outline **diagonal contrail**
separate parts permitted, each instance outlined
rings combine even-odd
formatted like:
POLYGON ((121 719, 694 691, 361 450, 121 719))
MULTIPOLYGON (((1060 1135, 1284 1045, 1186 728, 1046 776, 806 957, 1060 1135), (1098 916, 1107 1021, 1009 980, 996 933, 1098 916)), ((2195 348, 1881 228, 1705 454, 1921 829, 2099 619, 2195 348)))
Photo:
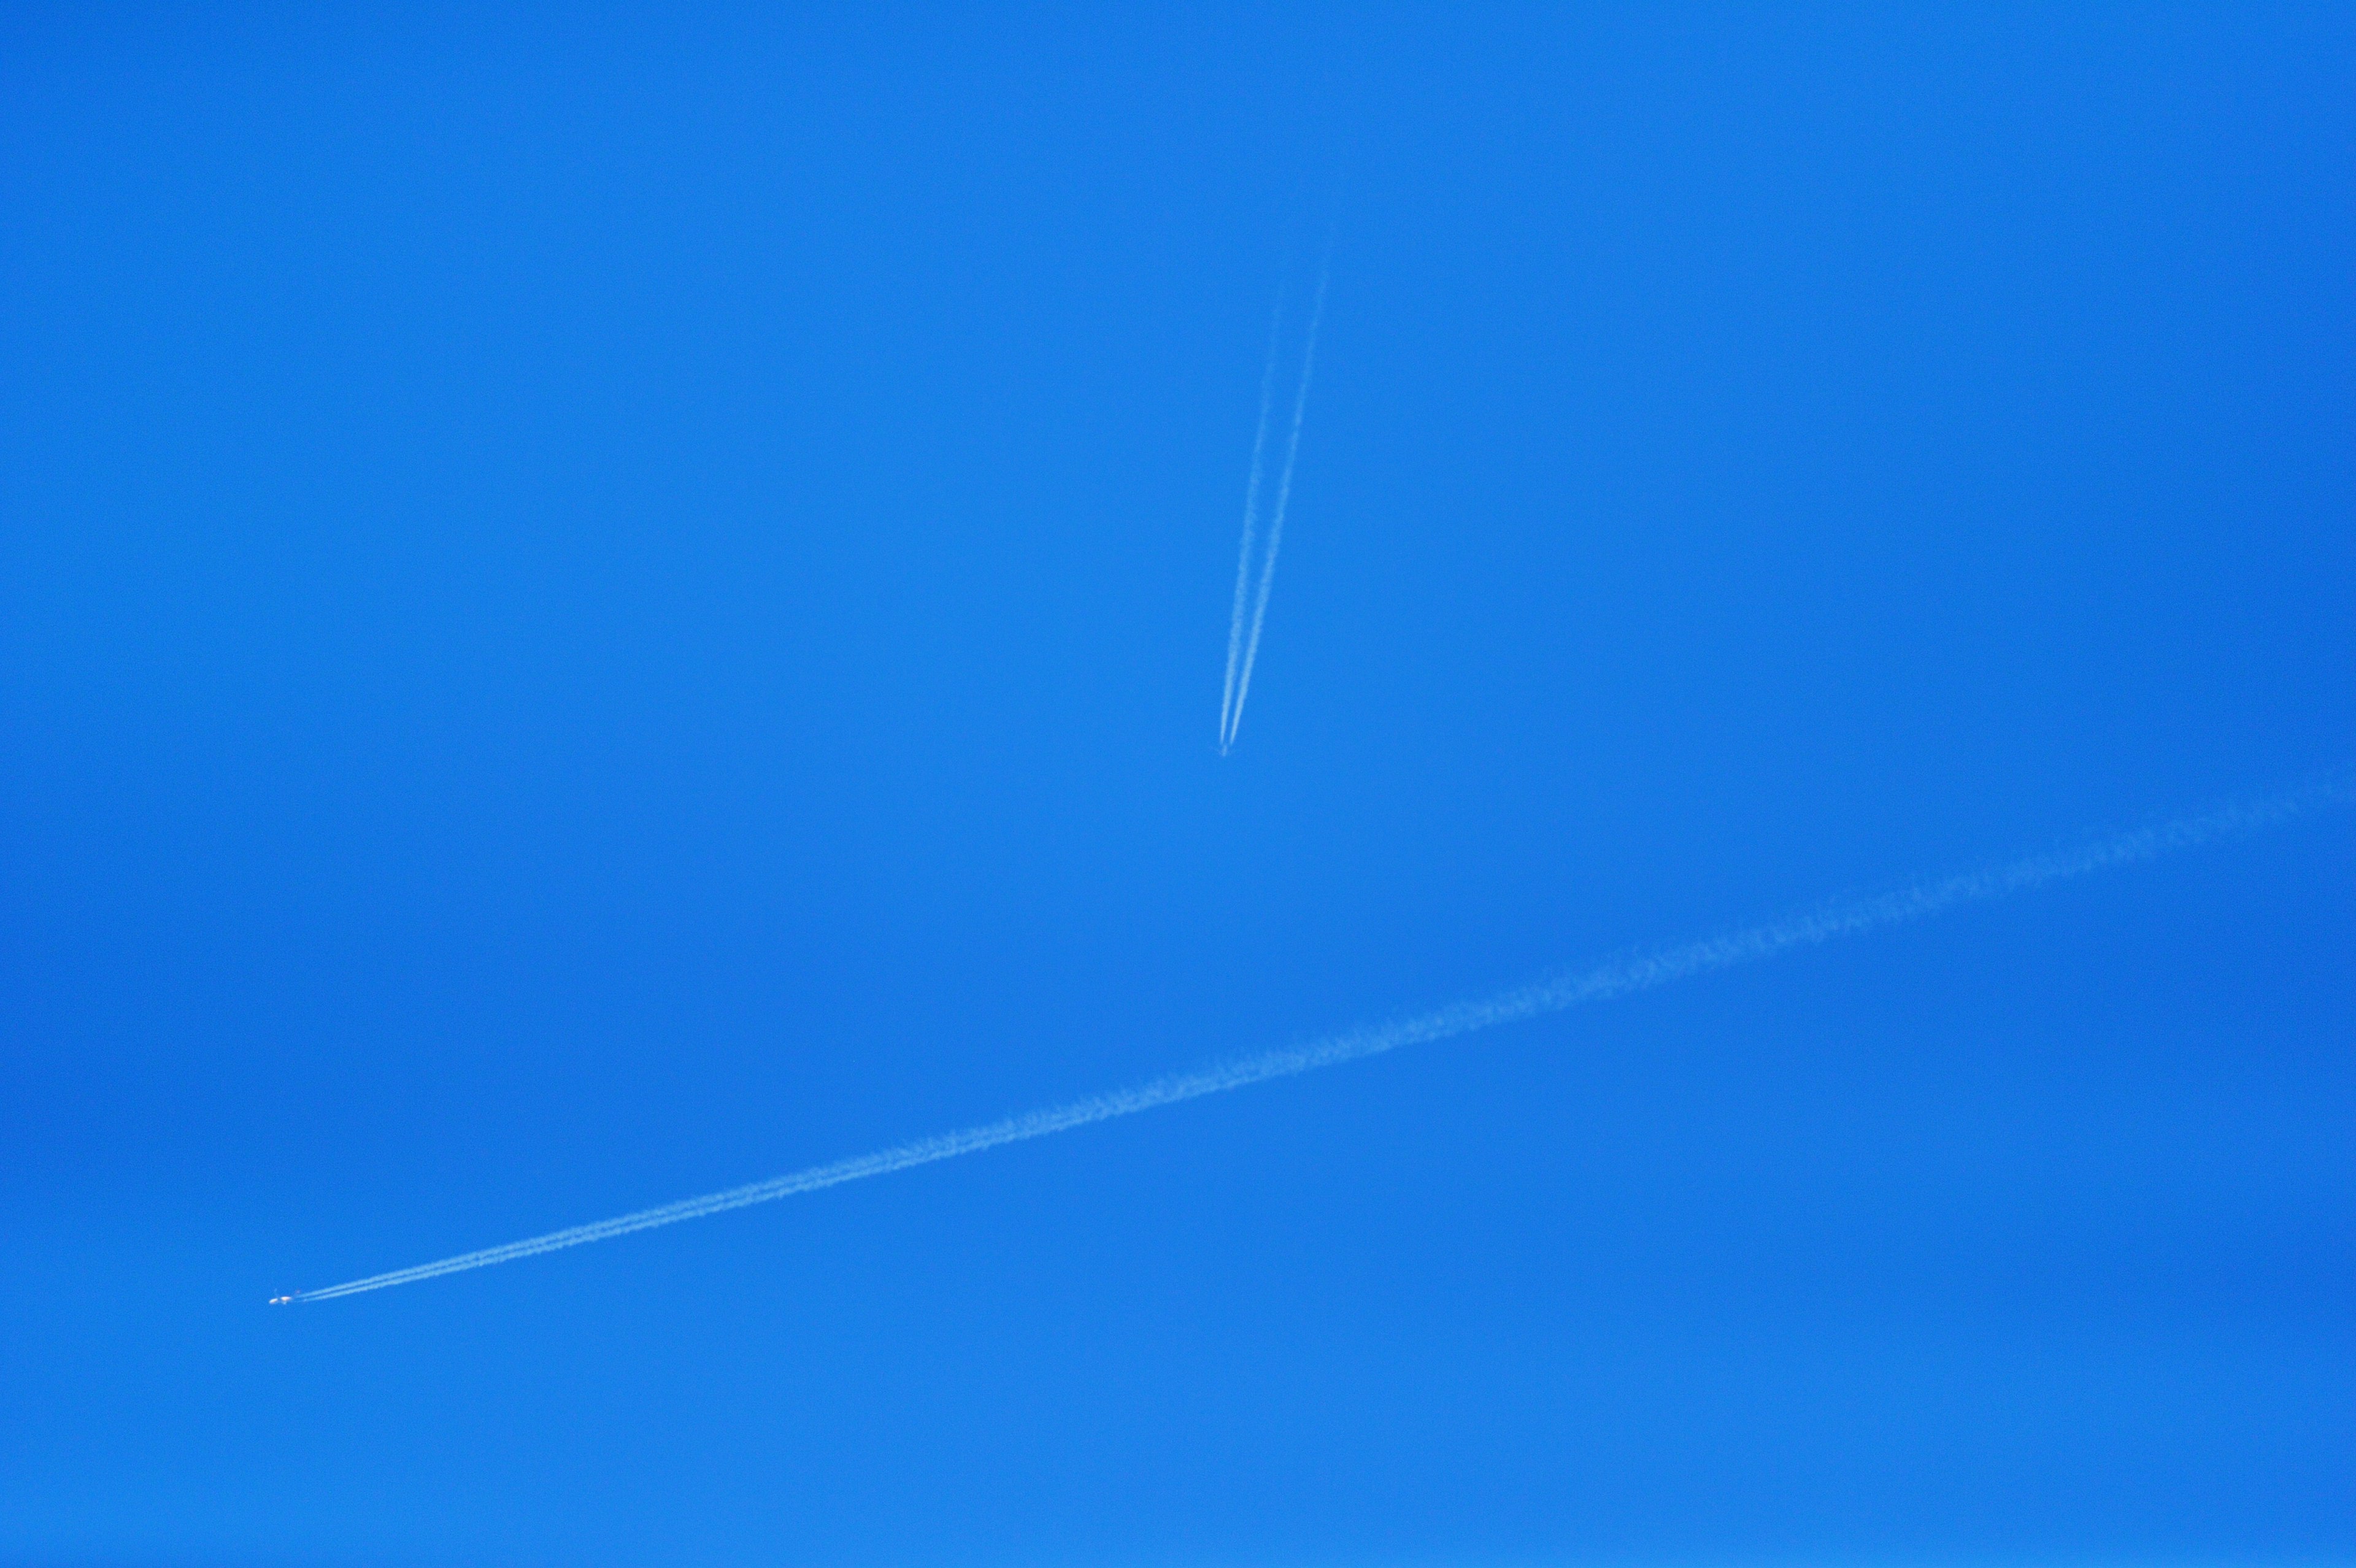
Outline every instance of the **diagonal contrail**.
POLYGON ((2090 843, 1877 895, 1838 900, 1783 919, 1688 944, 1609 961, 1491 997, 1313 1042, 916 1141, 766 1180, 279 1299, 312 1303, 479 1268, 853 1181, 1383 1053, 1644 991, 1847 936, 1890 927, 2089 873, 2145 861, 2202 844, 2246 836, 2321 808, 2356 805, 2356 767, 2329 773, 2289 794, 2259 802, 2229 805, 2090 843))
POLYGON ((1248 603, 1258 502, 1264 475, 1264 455, 1273 417, 1275 379, 1281 336, 1283 312, 1280 299, 1272 321, 1270 341, 1263 375, 1259 412, 1251 457, 1234 598, 1220 719, 1220 749, 1224 754, 1228 742, 1230 717, 1234 710, 1248 603))
POLYGON ((1221 742, 1222 755, 1233 747, 1239 723, 1264 624, 1297 458, 1306 403, 1313 371, 1316 345, 1330 277, 1331 250, 1330 243, 1319 274, 1303 353, 1301 372, 1295 396, 1284 462, 1280 477, 1251 622, 1221 742))

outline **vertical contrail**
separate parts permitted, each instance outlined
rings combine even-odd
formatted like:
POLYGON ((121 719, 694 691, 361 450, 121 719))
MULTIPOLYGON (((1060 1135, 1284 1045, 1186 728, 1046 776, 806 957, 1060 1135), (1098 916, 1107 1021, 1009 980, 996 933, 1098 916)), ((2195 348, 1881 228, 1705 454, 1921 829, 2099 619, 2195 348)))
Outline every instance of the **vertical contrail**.
POLYGON ((1265 620, 1296 463, 1305 409, 1313 371, 1316 345, 1330 275, 1331 249, 1330 242, 1319 273, 1304 347, 1301 371, 1294 400, 1283 466, 1280 472, 1249 630, 1221 744, 1222 754, 1233 747, 1248 689, 1265 620))
POLYGON ((1280 472, 1269 519, 1268 542, 1264 556, 1257 549, 1267 442, 1273 424, 1273 389, 1280 347, 1283 311, 1280 304, 1264 372, 1259 420, 1255 437, 1232 612, 1219 731, 1219 751, 1223 756, 1233 747, 1263 626, 1293 476, 1330 272, 1332 242, 1329 237, 1317 280, 1280 472))
POLYGON ((1255 540, 1258 507, 1264 474, 1264 455, 1273 414, 1273 391, 1281 336, 1283 311, 1280 298, 1272 321, 1269 346, 1264 368, 1258 420, 1252 451, 1227 650, 1219 730, 1220 750, 1224 755, 1228 743, 1230 716, 1234 709, 1247 613, 1255 540))
POLYGON ((2282 796, 2219 808, 2079 846, 1877 895, 1837 900, 1789 917, 1703 941, 1608 961, 1475 1001, 1192 1072, 1168 1075, 1133 1087, 680 1201, 274 1300, 316 1302, 479 1268, 884 1174, 1390 1051, 1645 991, 1855 934, 1891 927, 2092 872, 2130 865, 2210 842, 2245 836, 2321 808, 2356 804, 2356 769, 2341 769, 2282 796))

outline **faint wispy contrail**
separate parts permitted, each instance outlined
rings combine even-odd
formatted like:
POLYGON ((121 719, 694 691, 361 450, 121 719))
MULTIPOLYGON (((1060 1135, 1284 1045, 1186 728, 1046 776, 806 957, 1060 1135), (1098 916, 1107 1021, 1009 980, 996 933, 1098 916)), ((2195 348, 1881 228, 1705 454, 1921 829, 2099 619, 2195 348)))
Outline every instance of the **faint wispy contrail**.
POLYGON ((1259 420, 1254 443, 1231 619, 1219 734, 1219 751, 1224 756, 1234 744, 1264 623, 1293 476, 1330 273, 1332 246, 1330 236, 1316 283, 1284 454, 1264 554, 1258 557, 1257 594, 1252 592, 1260 499, 1265 474, 1264 456, 1273 414, 1272 392, 1282 333, 1282 307, 1277 313, 1263 381, 1259 420))
POLYGON ((1227 649, 1219 730, 1220 748, 1223 755, 1228 744, 1230 717, 1235 709, 1237 687, 1248 606, 1258 509, 1264 473, 1264 455, 1273 416, 1273 397, 1283 317, 1280 299, 1272 321, 1269 346, 1264 368, 1258 419, 1252 450, 1227 649))
POLYGON ((1269 523, 1269 540, 1263 561, 1249 630, 1220 745, 1223 754, 1234 745, 1262 634, 1292 483, 1330 273, 1330 245, 1317 281, 1284 459, 1269 523))
POLYGON ((2184 848, 2260 831, 2317 809, 2356 803, 2356 769, 2341 769, 2274 799, 2218 808, 2086 844, 1877 895, 1837 900, 1784 919, 1685 945, 1611 960, 1489 997, 1199 1071, 1165 1076, 1142 1084, 707 1195, 278 1299, 313 1303, 487 1266, 869 1178, 1424 1043, 1608 1000, 1847 936, 1890 927, 2088 873, 2145 861, 2184 848))

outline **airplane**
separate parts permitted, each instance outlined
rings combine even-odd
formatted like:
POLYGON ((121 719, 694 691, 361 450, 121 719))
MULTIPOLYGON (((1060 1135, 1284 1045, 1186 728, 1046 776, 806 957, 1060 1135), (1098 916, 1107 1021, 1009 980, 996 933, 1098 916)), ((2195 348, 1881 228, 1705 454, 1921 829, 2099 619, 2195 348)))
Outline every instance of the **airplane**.
POLYGON ((294 1300, 295 1296, 292 1295, 283 1295, 270 1298, 269 1305, 289 1304, 294 1300))

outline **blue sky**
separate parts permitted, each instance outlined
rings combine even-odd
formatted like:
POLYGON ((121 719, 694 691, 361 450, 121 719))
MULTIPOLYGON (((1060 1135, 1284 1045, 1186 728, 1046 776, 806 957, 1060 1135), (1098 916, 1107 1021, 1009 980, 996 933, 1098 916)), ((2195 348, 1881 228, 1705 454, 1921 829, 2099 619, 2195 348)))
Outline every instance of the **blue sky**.
POLYGON ((2354 758, 2356 20, 2324 9, 1187 9, 392 12, 18 7, 0 30, 0 1563, 1624 1563, 1814 1560, 2315 1563, 2356 1557, 2354 812, 1616 1003, 656 1233, 289 1313, 262 1301, 1515 986, 1543 971, 2280 789, 2354 758), (1215 746, 1229 596, 1271 306, 1302 283, 1331 212, 1332 286, 1267 635, 1235 752, 1215 746))

